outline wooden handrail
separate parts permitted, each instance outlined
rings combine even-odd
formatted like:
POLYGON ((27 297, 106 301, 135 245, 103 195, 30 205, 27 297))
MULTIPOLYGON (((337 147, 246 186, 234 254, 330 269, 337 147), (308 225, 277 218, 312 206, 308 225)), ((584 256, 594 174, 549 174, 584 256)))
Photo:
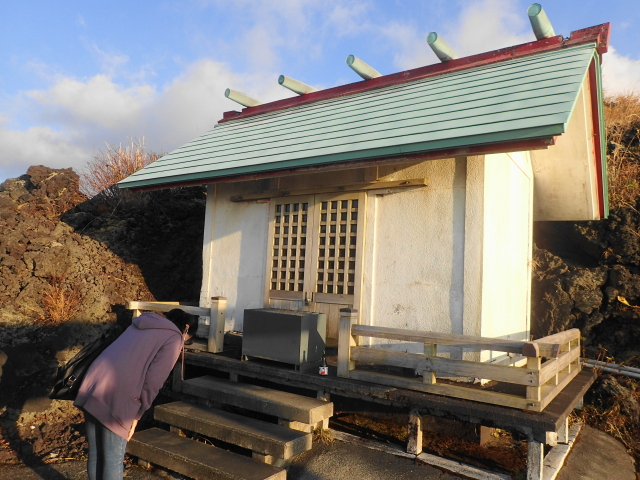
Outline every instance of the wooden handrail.
POLYGON ((358 311, 342 308, 340 320, 338 358, 338 376, 398 387, 541 412, 580 371, 580 331, 575 329, 528 342, 462 335, 358 325, 358 311), (462 347, 474 351, 489 350, 523 355, 526 360, 526 366, 516 365, 512 356, 511 365, 445 358, 436 354, 439 345, 462 347), (435 374, 447 377, 469 377, 525 386, 524 391, 511 393, 499 392, 473 388, 462 383, 453 385, 438 382, 435 374), (385 349, 359 346, 359 337, 371 337, 424 344, 424 353, 408 353, 385 349), (374 372, 357 368, 356 361, 376 365, 385 365, 408 368, 422 374, 422 380, 374 372), (543 357, 548 359, 542 364, 543 357))
POLYGON ((461 347, 471 349, 491 350, 511 353, 522 354, 523 348, 526 342, 473 336, 401 329, 360 325, 355 325, 352 329, 352 334, 355 335, 404 341, 461 347))
POLYGON ((179 309, 193 315, 208 317, 210 319, 206 334, 207 340, 207 351, 214 353, 218 353, 223 351, 224 334, 226 311, 226 297, 211 297, 211 308, 195 306, 187 303, 173 302, 151 302, 129 301, 126 308, 133 310, 133 316, 136 317, 140 315, 142 310, 161 312, 168 312, 174 309, 179 309))
POLYGON ((143 310, 165 312, 175 309, 180 309, 190 314, 209 317, 212 311, 208 308, 198 307, 186 305, 181 305, 176 302, 146 302, 130 301, 127 305, 127 309, 134 310, 143 310))
POLYGON ((580 337, 580 330, 575 328, 564 331, 529 342, 527 344, 524 355, 529 357, 538 356, 542 356, 554 358, 558 358, 561 351, 562 346, 574 340, 578 340, 580 337))

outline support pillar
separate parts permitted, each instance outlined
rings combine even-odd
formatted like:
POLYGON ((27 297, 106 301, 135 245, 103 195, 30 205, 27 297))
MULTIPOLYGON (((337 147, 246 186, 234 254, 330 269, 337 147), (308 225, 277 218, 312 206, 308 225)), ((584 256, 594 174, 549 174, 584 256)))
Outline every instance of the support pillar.
POLYGON ((408 438, 407 452, 414 455, 419 455, 422 451, 422 433, 421 418, 420 413, 414 410, 409 413, 408 438))
POLYGON ((532 435, 529 435, 527 441, 528 445, 527 462, 527 480, 542 480, 542 477, 544 465, 544 444, 535 440, 532 435))

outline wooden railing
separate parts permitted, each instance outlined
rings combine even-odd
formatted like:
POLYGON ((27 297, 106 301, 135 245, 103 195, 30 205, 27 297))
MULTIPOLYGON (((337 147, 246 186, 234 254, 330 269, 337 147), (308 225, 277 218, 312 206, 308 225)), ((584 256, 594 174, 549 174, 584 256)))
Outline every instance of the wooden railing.
POLYGON ((386 385, 539 412, 545 408, 580 371, 580 333, 577 328, 529 342, 471 336, 358 325, 357 310, 341 309, 338 360, 338 376, 386 385), (521 355, 523 366, 505 365, 438 357, 438 345, 461 347, 467 351, 478 351, 487 350, 521 355), (407 353, 384 349, 359 346, 359 337, 370 337, 420 343, 424 344, 424 354, 407 353), (357 369, 356 361, 364 363, 408 368, 423 372, 422 379, 411 378, 357 369), (500 382, 489 390, 466 382, 437 383, 437 376, 456 377, 472 377, 500 382), (500 391, 504 383, 524 386, 521 393, 508 393, 500 391))
POLYGON ((133 310, 133 318, 137 317, 144 311, 168 312, 173 309, 180 309, 191 314, 210 318, 207 340, 207 351, 214 353, 222 352, 223 348, 226 305, 226 297, 211 297, 211 308, 196 306, 178 302, 149 302, 129 301, 127 305, 128 309, 133 310))

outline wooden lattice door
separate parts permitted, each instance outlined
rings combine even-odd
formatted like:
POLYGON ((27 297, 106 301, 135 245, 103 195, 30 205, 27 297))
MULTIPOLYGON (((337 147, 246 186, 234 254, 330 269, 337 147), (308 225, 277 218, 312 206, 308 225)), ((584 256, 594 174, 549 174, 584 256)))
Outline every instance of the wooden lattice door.
POLYGON ((359 306, 364 240, 364 193, 329 194, 273 200, 270 225, 270 261, 267 304, 273 308, 315 311, 327 314, 327 335, 331 338, 337 338, 340 308, 359 306))

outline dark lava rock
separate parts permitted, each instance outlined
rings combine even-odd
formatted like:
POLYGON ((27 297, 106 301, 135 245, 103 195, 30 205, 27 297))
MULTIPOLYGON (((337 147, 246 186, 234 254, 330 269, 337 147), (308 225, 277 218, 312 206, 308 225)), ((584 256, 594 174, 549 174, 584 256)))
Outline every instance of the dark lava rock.
POLYGON ((590 222, 537 222, 534 232, 534 254, 532 286, 532 334, 537 338, 571 328, 579 328, 584 338, 585 347, 591 352, 604 349, 620 363, 640 354, 640 224, 640 201, 636 208, 629 206, 614 210, 608 219, 590 222))

